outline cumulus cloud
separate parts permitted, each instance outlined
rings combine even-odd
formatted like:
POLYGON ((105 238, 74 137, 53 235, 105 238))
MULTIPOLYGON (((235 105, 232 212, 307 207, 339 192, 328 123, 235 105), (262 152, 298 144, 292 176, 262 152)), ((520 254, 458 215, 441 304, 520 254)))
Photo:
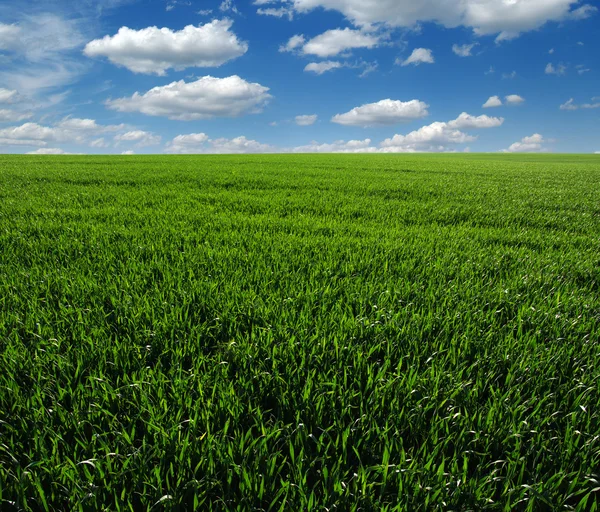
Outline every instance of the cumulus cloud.
POLYGON ((160 144, 161 140, 161 136, 148 132, 141 130, 133 130, 125 133, 116 135, 114 138, 115 142, 119 143, 122 142, 134 142, 136 147, 143 147, 152 146, 160 144))
POLYGON ((461 130, 466 129, 480 129, 497 127, 502 125, 504 121, 504 118, 490 117, 486 115, 477 116, 473 116, 463 112, 454 120, 449 122, 448 125, 451 128, 456 128, 461 130))
POLYGON ((545 74, 552 74, 560 76, 565 75, 567 70, 566 66, 561 63, 556 67, 551 63, 547 63, 545 70, 545 74))
POLYGON ((457 55, 461 57, 467 57, 472 56, 472 51, 474 47, 478 45, 478 43, 474 43, 470 44, 465 44, 461 45, 455 44, 452 47, 452 51, 457 55))
POLYGON ((503 105, 503 104, 499 96, 492 96, 484 103, 482 107, 485 108, 490 108, 499 107, 503 105))
POLYGON ((543 147, 543 144, 546 142, 541 134, 536 133, 529 137, 525 137, 518 142, 513 143, 508 149, 502 151, 508 153, 533 152, 544 152, 548 150, 543 147))
POLYGON ((127 27, 120 28, 118 34, 91 41, 85 46, 84 53, 90 57, 105 56, 114 64, 124 67, 136 73, 164 75, 168 69, 181 70, 190 67, 217 67, 246 53, 248 47, 247 43, 240 41, 235 34, 230 31, 233 23, 230 19, 222 19, 198 26, 189 25, 179 31, 164 28, 150 27, 139 30, 134 30, 127 27))
POLYGON ((180 154, 234 154, 257 153, 270 153, 277 152, 277 148, 267 144, 263 144, 254 140, 248 139, 244 136, 237 137, 232 139, 223 138, 211 139, 204 133, 194 133, 185 135, 179 135, 166 145, 166 152, 180 154))
POLYGON ((317 115, 300 115, 295 117, 295 123, 299 126, 308 126, 312 125, 317 121, 318 117, 317 115))
POLYGON ((331 121, 338 124, 349 126, 380 126, 391 125, 410 121, 428 116, 428 110, 429 105, 419 100, 412 100, 407 102, 403 102, 398 100, 385 99, 378 102, 364 105, 355 108, 343 114, 338 114, 333 117, 331 121))
POLYGON ((37 123, 28 122, 19 126, 8 127, 0 130, 0 145, 9 146, 13 145, 36 146, 46 146, 50 143, 63 142, 67 142, 79 144, 85 144, 93 137, 103 133, 112 132, 124 129, 126 125, 100 125, 91 119, 65 118, 53 126, 44 126, 37 123))
POLYGON ((507 105, 516 106, 521 104, 525 102, 525 99, 518 95, 514 94, 510 95, 505 96, 506 103, 507 105))
POLYGON ((455 128, 450 127, 448 122, 435 122, 405 135, 396 135, 383 141, 380 146, 384 152, 434 152, 447 150, 446 145, 451 144, 460 144, 475 141, 477 137, 469 135, 455 128))
MULTIPOLYGON (((584 19, 597 13, 597 8, 587 4, 578 6, 580 0, 529 0, 525 1, 471 0, 424 0, 417 2, 410 0, 278 0, 265 3, 289 7, 293 7, 296 12, 305 12, 319 8, 338 11, 356 26, 367 27, 377 24, 384 24, 391 27, 412 27, 422 23, 431 22, 438 23, 448 28, 460 26, 472 28, 476 35, 497 35, 497 40, 501 41, 515 38, 521 33, 537 29, 549 22, 584 19)), ((264 4, 255 2, 256 6, 264 4)))
POLYGON ((415 65, 419 65, 423 63, 433 64, 435 61, 431 50, 423 48, 416 48, 408 58, 402 61, 399 59, 396 60, 396 64, 400 64, 402 66, 406 66, 411 64, 415 65))
POLYGON ((306 65, 304 69, 305 72, 312 72, 318 75, 322 75, 326 72, 343 67, 342 63, 335 61, 324 61, 320 62, 312 62, 306 65))
POLYGON ((217 78, 210 76, 203 77, 193 82, 187 83, 182 80, 163 86, 154 87, 144 94, 137 92, 130 97, 108 100, 106 104, 109 108, 122 112, 139 112, 152 116, 160 116, 175 120, 188 120, 210 119, 216 117, 236 117, 248 114, 259 113, 272 96, 268 94, 269 89, 257 83, 249 83, 238 76, 234 75, 226 78, 217 78))
POLYGON ((292 36, 285 45, 280 45, 279 52, 298 52, 308 55, 314 55, 324 58, 338 55, 349 50, 360 48, 366 48, 370 49, 376 47, 380 41, 380 37, 372 33, 367 33, 360 30, 355 30, 347 28, 329 30, 307 41, 304 35, 301 34, 292 36))
POLYGON ((504 118, 494 118, 483 115, 476 117, 463 112, 454 120, 447 122, 436 122, 418 129, 406 135, 396 135, 383 141, 380 145, 380 152, 401 153, 424 152, 443 152, 449 150, 448 145, 452 146, 475 141, 477 137, 463 132, 463 130, 491 128, 499 126, 504 122, 504 118))

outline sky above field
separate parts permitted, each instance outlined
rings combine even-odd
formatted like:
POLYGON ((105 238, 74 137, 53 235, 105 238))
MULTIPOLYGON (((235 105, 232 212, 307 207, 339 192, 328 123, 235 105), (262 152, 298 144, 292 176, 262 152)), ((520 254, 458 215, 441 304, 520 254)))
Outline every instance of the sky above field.
POLYGON ((600 152, 600 16, 597 0, 260 0, 248 1, 220 0, 3 0, 0 4, 0 153, 117 153, 410 152, 600 152))

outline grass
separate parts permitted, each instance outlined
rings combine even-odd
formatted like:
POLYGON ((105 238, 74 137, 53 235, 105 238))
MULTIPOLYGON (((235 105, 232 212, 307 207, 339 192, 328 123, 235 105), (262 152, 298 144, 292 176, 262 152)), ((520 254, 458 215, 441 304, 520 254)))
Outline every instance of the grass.
POLYGON ((559 155, 302 156, 137 157, 0 157, 0 510, 17 510, 228 510, 235 511, 598 510, 600 495, 600 157, 559 155))

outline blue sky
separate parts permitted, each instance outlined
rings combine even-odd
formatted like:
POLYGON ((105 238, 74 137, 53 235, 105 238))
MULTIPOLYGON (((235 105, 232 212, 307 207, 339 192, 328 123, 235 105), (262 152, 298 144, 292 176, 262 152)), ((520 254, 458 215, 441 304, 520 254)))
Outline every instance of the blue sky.
POLYGON ((600 152, 600 15, 597 2, 570 0, 290 0, 144 0, 55 0, 51 1, 5 0, 0 6, 0 153, 129 153, 384 152, 600 152))

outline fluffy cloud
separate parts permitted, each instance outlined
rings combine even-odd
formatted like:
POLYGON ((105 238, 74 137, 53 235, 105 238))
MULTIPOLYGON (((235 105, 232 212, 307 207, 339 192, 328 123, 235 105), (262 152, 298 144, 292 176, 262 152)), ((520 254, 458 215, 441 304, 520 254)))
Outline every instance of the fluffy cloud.
POLYGON ((482 107, 485 108, 501 107, 503 104, 499 96, 492 96, 484 103, 482 107))
POLYGON ((536 133, 529 137, 525 137, 518 142, 513 143, 509 148, 502 151, 508 153, 533 152, 543 152, 548 151, 541 145, 546 142, 542 135, 536 133))
POLYGON ((461 57, 467 57, 472 56, 472 51, 474 47, 478 45, 478 43, 474 43, 470 44, 465 44, 461 45, 455 44, 452 47, 452 51, 457 55, 461 57))
POLYGON ((383 141, 380 145, 382 152, 402 153, 421 152, 441 152, 448 151, 448 145, 462 144, 477 140, 476 136, 469 135, 460 130, 491 128, 499 126, 504 122, 504 118, 496 118, 485 116, 475 117, 463 112, 457 119, 447 122, 436 122, 404 135, 396 135, 383 141))
POLYGON ((429 105, 419 100, 413 100, 406 102, 388 99, 384 99, 376 103, 367 104, 354 108, 346 113, 336 115, 330 120, 335 123, 350 126, 379 126, 396 124, 422 118, 428 115, 427 109, 429 105))
POLYGON ((342 63, 335 61, 323 61, 318 63, 314 62, 309 63, 304 69, 305 72, 313 72, 318 75, 321 75, 328 71, 329 71, 343 67, 342 63))
MULTIPOLYGON (((360 48, 366 48, 371 49, 378 45, 380 40, 378 36, 358 30, 354 30, 347 28, 329 30, 302 44, 302 51, 304 54, 313 55, 324 58, 334 56, 349 50, 360 48)), ((285 47, 298 43, 290 40, 285 47)))
POLYGON ((402 61, 399 59, 396 60, 396 64, 399 64, 403 66, 406 66, 411 64, 416 65, 423 63, 433 64, 435 61, 431 50, 423 48, 415 48, 412 53, 406 60, 402 61))
POLYGON ((179 135, 166 145, 166 152, 180 154, 234 154, 257 153, 269 153, 278 152, 275 147, 252 140, 248 139, 244 136, 237 137, 232 139, 221 138, 215 139, 210 139, 205 133, 194 133, 185 135, 179 135))
POLYGON ((227 18, 199 26, 188 25, 180 31, 173 31, 167 28, 148 27, 141 30, 134 30, 127 27, 120 28, 117 34, 92 41, 86 45, 84 52, 89 57, 105 56, 113 63, 137 73, 164 75, 168 69, 181 70, 190 67, 217 67, 246 53, 248 47, 247 43, 239 41, 236 35, 230 31, 233 22, 227 18))
POLYGON ((566 74, 566 70, 567 68, 562 63, 555 67, 552 63, 548 63, 546 66, 545 70, 545 74, 552 74, 556 75, 561 76, 566 74))
POLYGON ((505 97, 506 103, 507 105, 516 106, 521 104, 525 102, 525 99, 518 95, 514 94, 505 97))
POLYGON ((114 139, 117 143, 124 142, 135 142, 135 147, 141 147, 152 146, 160 144, 161 140, 161 136, 156 135, 152 133, 140 130, 135 130, 120 134, 116 135, 114 139))
POLYGON ((486 115, 476 116, 472 116, 463 111, 455 120, 449 122, 448 126, 453 129, 456 128, 461 130, 466 129, 480 129, 497 127, 502 125, 504 121, 504 118, 490 117, 486 115))
POLYGON ((108 100, 106 105, 111 109, 123 112, 139 112, 152 116, 161 116, 176 120, 191 120, 208 119, 216 117, 237 117, 246 114, 259 113, 271 97, 268 93, 269 89, 257 83, 249 83, 238 76, 234 75, 223 79, 207 76, 201 78, 194 82, 187 83, 182 80, 163 86, 156 87, 143 94, 136 92, 130 97, 108 100))
POLYGON ((356 26, 368 26, 380 23, 393 27, 411 27, 423 22, 436 22, 448 28, 463 26, 472 28, 477 35, 498 35, 497 39, 501 41, 516 37, 521 33, 539 28, 549 21, 560 21, 572 19, 583 19, 596 13, 597 9, 587 3, 572 10, 580 0, 528 0, 524 1, 512 0, 424 0, 417 2, 410 0, 280 0, 267 3, 287 6, 291 4, 296 12, 306 12, 317 8, 321 8, 339 11, 356 26))
POLYGON ((367 139, 363 140, 355 140, 347 141, 339 140, 329 144, 322 144, 315 141, 308 145, 300 146, 293 148, 293 153, 373 153, 378 152, 377 148, 371 146, 371 139, 367 139))
POLYGON ((435 122, 405 135, 396 135, 383 141, 380 147, 386 152, 433 152, 446 150, 446 144, 460 144, 475 141, 477 137, 469 135, 455 128, 450 128, 449 123, 441 122, 435 122))
POLYGON ((579 105, 574 103, 574 99, 572 98, 560 106, 560 110, 565 110, 572 111, 582 109, 595 109, 600 108, 600 101, 599 103, 600 98, 592 98, 592 103, 586 103, 579 105))
POLYGON ((54 126, 45 126, 30 122, 19 126, 8 127, 0 130, 0 145, 9 146, 14 145, 37 146, 46 146, 50 142, 68 142, 72 143, 83 144, 90 140, 90 137, 96 136, 101 133, 112 132, 124 129, 125 125, 99 125, 92 119, 65 118, 54 126))
POLYGON ((300 115, 295 117, 295 123, 299 126, 308 126, 312 125, 317 121, 318 117, 317 115, 300 115))

